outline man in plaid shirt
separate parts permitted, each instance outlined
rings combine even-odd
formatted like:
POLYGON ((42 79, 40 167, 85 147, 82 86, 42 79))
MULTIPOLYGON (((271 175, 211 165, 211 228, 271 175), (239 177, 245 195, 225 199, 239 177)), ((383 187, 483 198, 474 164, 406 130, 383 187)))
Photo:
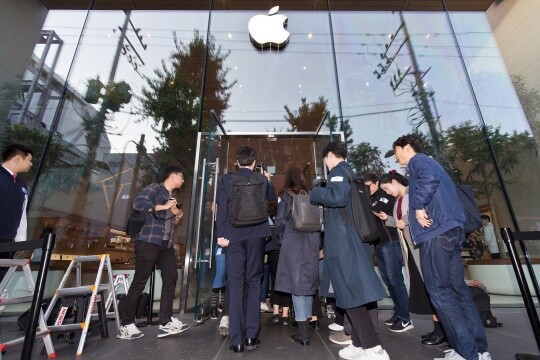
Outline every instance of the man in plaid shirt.
POLYGON ((164 169, 161 183, 154 183, 147 186, 138 194, 133 203, 133 209, 146 214, 146 221, 141 230, 134 238, 135 262, 135 272, 133 281, 126 296, 122 301, 121 314, 122 325, 117 338, 129 340, 140 338, 144 335, 135 325, 135 316, 140 296, 155 266, 161 270, 162 288, 160 306, 158 338, 180 333, 188 329, 189 325, 183 323, 176 318, 172 317, 172 307, 177 278, 176 255, 173 246, 174 231, 176 226, 180 224, 183 216, 182 210, 177 207, 177 202, 173 195, 172 191, 181 187, 184 183, 184 171, 182 167, 176 166, 169 166, 164 169))

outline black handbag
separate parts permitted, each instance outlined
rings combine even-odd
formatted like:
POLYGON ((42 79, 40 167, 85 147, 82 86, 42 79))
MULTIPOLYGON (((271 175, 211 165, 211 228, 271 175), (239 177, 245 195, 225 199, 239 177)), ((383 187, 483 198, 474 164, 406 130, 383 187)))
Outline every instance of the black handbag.
MULTIPOLYGON (((146 213, 136 210, 132 206, 131 210, 130 215, 127 221, 126 226, 126 234, 133 238, 139 233, 146 222, 146 213)), ((160 184, 160 191, 158 194, 157 199, 159 199, 163 193, 163 190, 160 184)), ((154 206, 154 210, 152 213, 156 218, 155 203, 154 206)), ((162 219, 165 220, 167 219, 162 219)))

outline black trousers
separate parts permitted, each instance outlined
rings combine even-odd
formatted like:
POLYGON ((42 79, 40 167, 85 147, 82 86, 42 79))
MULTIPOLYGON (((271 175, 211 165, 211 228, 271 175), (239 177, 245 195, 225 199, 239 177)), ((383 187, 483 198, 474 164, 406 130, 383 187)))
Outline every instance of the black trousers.
POLYGON ((122 304, 121 315, 122 325, 127 325, 135 322, 136 311, 140 297, 148 280, 156 266, 161 270, 162 286, 160 305, 159 321, 162 326, 171 321, 174 295, 178 275, 176 267, 176 258, 174 248, 167 248, 167 243, 162 246, 142 241, 134 241, 135 259, 135 271, 134 278, 129 288, 128 293, 122 300, 122 304))
POLYGON ((357 347, 361 347, 365 349, 371 348, 381 344, 374 326, 366 306, 362 306, 356 308, 346 309, 346 314, 351 324, 352 332, 351 334, 353 342, 353 346, 357 347))
POLYGON ((235 346, 243 344, 245 339, 249 338, 253 339, 258 337, 260 329, 261 318, 260 311, 260 299, 261 285, 263 270, 263 262, 265 242, 265 238, 253 238, 242 240, 231 240, 226 249, 226 263, 228 279, 228 287, 229 333, 231 344, 235 346))

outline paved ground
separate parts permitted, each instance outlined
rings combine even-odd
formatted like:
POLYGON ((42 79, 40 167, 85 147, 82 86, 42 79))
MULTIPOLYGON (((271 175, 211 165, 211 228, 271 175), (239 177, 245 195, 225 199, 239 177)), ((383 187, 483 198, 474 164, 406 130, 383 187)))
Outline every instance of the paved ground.
MULTIPOLYGON (((292 327, 270 324, 270 314, 262 314, 261 347, 256 350, 239 355, 233 353, 228 349, 229 343, 228 339, 220 337, 217 331, 219 320, 208 320, 203 324, 196 327, 191 316, 183 316, 182 320, 192 324, 192 328, 182 334, 161 339, 157 338, 157 325, 140 329, 146 334, 143 338, 131 341, 115 339, 114 321, 109 322, 110 335, 109 339, 101 339, 97 328, 88 339, 83 353, 80 357, 75 355, 77 344, 64 343, 54 340, 54 344, 58 359, 113 359, 117 360, 146 359, 172 360, 191 359, 225 359, 241 357, 260 360, 293 359, 339 359, 338 352, 341 347, 332 343, 328 339, 330 331, 327 327, 329 319, 322 319, 321 329, 312 333, 311 344, 305 348, 288 340, 293 331, 292 327)), ((505 326, 494 329, 486 329, 490 346, 490 351, 494 360, 513 360, 515 352, 538 352, 525 310, 521 308, 496 308, 493 312, 505 326)), ((383 345, 388 352, 392 360, 426 360, 444 356, 445 346, 431 347, 420 345, 420 338, 422 334, 431 330, 432 324, 429 316, 413 316, 414 330, 399 334, 388 332, 382 321, 391 315, 389 311, 380 311, 379 332, 383 345)), ((5 341, 21 335, 13 318, 1 318, 0 327, 0 337, 5 341)), ((10 348, 3 356, 3 360, 20 359, 21 346, 10 348)), ((43 342, 39 340, 36 344, 33 359, 47 359, 45 352, 41 352, 43 342)))

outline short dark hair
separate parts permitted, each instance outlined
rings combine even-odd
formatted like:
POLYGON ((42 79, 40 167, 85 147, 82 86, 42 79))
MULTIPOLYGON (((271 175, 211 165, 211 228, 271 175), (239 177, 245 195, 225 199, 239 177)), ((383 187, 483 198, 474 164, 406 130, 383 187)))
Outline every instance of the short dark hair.
POLYGON ((487 215, 483 214, 482 216, 481 214, 481 219, 487 220, 489 222, 491 221, 490 217, 487 215))
POLYGON ((415 134, 408 134, 402 136, 395 140, 392 146, 392 147, 395 151, 396 146, 403 147, 407 145, 410 145, 416 153, 421 153, 423 152, 425 148, 425 144, 423 140, 419 135, 415 134))
POLYGON ((373 183, 375 183, 380 180, 379 179, 377 175, 373 174, 366 174, 361 177, 363 182, 370 181, 373 183))
POLYGON ((179 173, 183 174, 185 173, 185 169, 181 166, 177 165, 172 165, 165 167, 162 172, 162 176, 161 177, 162 181, 164 181, 173 173, 179 173))
POLYGON ((26 145, 15 143, 13 143, 8 145, 3 149, 2 154, 2 161, 7 161, 11 160, 14 156, 20 155, 24 157, 25 159, 28 154, 34 155, 32 150, 28 147, 26 145))
POLYGON ((392 182, 392 180, 395 180, 399 183, 404 186, 408 186, 408 181, 406 177, 396 172, 390 172, 384 174, 380 176, 379 183, 380 185, 384 184, 388 184, 392 182))
POLYGON ((331 152, 337 157, 339 157, 345 159, 347 156, 347 145, 345 142, 339 141, 335 141, 327 144, 322 151, 322 154, 323 158, 327 156, 329 152, 331 152))
POLYGON ((240 166, 248 166, 252 164, 256 159, 257 158, 257 154, 256 150, 248 146, 241 146, 241 147, 237 149, 236 156, 236 158, 240 166))

